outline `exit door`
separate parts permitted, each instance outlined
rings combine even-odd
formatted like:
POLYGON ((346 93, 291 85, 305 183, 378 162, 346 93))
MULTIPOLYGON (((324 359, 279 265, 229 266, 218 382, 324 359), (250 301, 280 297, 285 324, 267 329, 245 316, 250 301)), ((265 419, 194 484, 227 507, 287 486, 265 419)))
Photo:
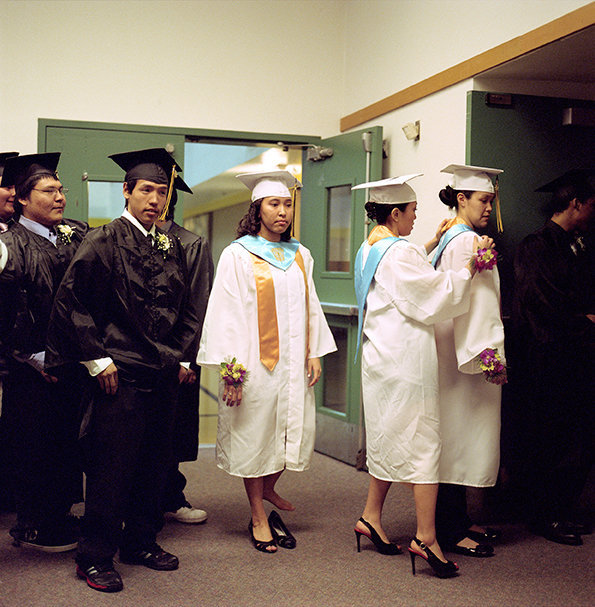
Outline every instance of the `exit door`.
POLYGON ((357 310, 353 280, 353 267, 356 253, 365 236, 365 191, 351 192, 351 186, 382 178, 382 127, 374 127, 322 140, 317 147, 304 151, 302 165, 304 185, 301 202, 301 242, 311 250, 314 260, 314 277, 318 295, 339 351, 323 357, 323 376, 317 387, 317 415, 316 450, 353 465, 363 456, 364 438, 360 397, 360 363, 354 364, 357 336, 357 310))

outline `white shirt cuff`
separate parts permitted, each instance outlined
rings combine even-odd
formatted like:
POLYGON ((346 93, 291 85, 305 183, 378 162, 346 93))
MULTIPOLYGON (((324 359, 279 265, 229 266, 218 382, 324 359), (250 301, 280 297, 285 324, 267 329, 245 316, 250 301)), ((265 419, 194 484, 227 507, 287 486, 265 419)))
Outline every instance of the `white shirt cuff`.
POLYGON ((6 246, 0 239, 0 271, 1 273, 4 269, 8 260, 8 251, 6 246))
POLYGON ((104 358, 88 361, 82 361, 82 363, 87 369, 89 373, 92 377, 96 376, 106 369, 113 361, 109 356, 104 358))
POLYGON ((180 362, 180 365, 186 369, 188 370, 190 367, 190 362, 180 362))

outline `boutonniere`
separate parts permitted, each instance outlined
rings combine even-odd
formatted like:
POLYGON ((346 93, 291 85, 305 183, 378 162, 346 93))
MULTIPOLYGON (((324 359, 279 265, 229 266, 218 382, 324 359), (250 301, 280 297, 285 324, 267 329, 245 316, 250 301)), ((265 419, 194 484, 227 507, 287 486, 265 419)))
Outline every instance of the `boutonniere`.
POLYGON ((154 241, 156 249, 162 253, 164 259, 166 259, 172 246, 172 242, 170 238, 165 234, 156 232, 154 236, 154 241))
POLYGON ((58 239, 64 244, 70 244, 73 236, 75 232, 75 228, 72 227, 66 224, 59 224, 55 226, 56 235, 58 239))

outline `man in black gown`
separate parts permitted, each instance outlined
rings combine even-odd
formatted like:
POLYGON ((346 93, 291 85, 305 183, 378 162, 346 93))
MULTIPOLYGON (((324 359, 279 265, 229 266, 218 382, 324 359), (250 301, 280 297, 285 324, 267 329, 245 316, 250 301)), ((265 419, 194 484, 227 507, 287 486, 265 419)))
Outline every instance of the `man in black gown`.
MULTIPOLYGON (((14 505, 11 492, 9 488, 10 483, 6 461, 6 445, 7 439, 3 430, 3 421, 1 416, 2 396, 2 377, 0 374, 0 511, 5 510, 14 510, 14 505)), ((6 187, 0 187, 0 234, 8 229, 8 223, 14 214, 15 186, 6 187)), ((0 179, 2 176, 6 160, 11 157, 18 156, 18 152, 5 152, 0 154, 0 179)), ((0 366, 4 365, 0 361, 0 366)))
POLYGON ((516 286, 513 310, 515 333, 514 379, 515 383, 520 477, 523 482, 530 525, 533 531, 552 541, 569 545, 581 545, 581 533, 587 532, 585 525, 573 521, 574 512, 593 460, 593 370, 594 338, 593 293, 584 292, 593 287, 593 267, 583 261, 585 252, 576 247, 576 234, 587 231, 595 219, 595 192, 586 172, 572 171, 539 190, 552 192, 551 216, 542 229, 526 237, 518 247, 514 265, 516 286))
POLYGON ((174 190, 165 221, 157 223, 164 232, 179 239, 185 252, 189 279, 190 300, 195 307, 199 323, 198 332, 183 359, 189 362, 188 368, 182 367, 180 374, 180 384, 174 432, 174 447, 163 494, 163 509, 167 517, 183 523, 193 524, 205 522, 208 513, 199 508, 195 508, 189 503, 184 494, 186 479, 179 469, 179 462, 197 460, 198 454, 200 368, 196 363, 203 323, 213 279, 213 262, 207 241, 174 222, 174 213, 177 196, 174 190))
POLYGON ((48 368, 66 361, 82 361, 97 380, 82 428, 87 479, 85 512, 77 557, 77 574, 96 590, 114 592, 123 589, 122 581, 113 564, 113 557, 119 547, 121 562, 144 565, 155 570, 172 570, 178 567, 178 557, 163 550, 156 542, 156 534, 162 522, 160 497, 170 456, 172 433, 181 362, 197 332, 198 325, 193 306, 188 304, 187 269, 181 244, 155 227, 155 223, 167 204, 172 187, 191 191, 177 174, 180 168, 165 150, 158 148, 110 156, 126 173, 123 190, 127 205, 122 216, 90 233, 74 258, 56 298, 48 338, 48 368))
POLYGON ((10 531, 17 545, 24 544, 41 550, 56 552, 76 548, 75 520, 68 516, 72 504, 82 500, 82 475, 77 447, 77 419, 80 402, 79 365, 63 366, 50 375, 44 372, 47 330, 54 297, 66 269, 88 229, 87 224, 64 219, 65 193, 56 171, 60 153, 12 157, 7 160, 0 185, 16 189, 16 215, 8 230, 0 236, 0 356, 3 379, 3 407, 2 418, 8 453, 8 461, 17 513, 17 524, 10 531))

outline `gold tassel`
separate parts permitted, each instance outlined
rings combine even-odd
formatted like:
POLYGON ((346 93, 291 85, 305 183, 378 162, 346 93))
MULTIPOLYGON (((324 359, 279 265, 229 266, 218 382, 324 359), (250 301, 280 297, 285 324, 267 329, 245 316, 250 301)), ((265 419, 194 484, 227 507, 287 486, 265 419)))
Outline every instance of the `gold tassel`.
POLYGON ((169 207, 173 191, 174 183, 175 178, 177 177, 177 173, 174 164, 172 170, 167 197, 166 199, 166 203, 161 214, 158 219, 160 221, 165 221, 169 207))
POLYGON ((496 177, 495 184, 494 189, 495 187, 495 196, 494 200, 496 212, 496 218, 498 234, 503 232, 503 224, 501 214, 501 207, 499 193, 499 181, 497 175, 496 177))

